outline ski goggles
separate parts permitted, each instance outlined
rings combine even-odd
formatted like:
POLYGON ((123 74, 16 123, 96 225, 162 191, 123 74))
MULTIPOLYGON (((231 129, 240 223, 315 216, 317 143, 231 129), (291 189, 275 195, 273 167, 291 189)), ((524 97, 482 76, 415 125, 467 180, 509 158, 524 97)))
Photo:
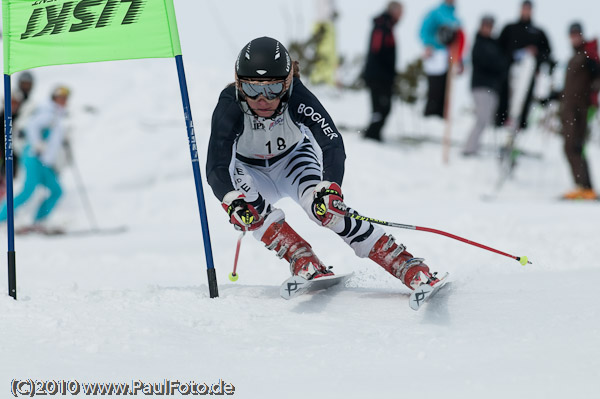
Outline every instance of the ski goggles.
POLYGON ((240 88, 244 95, 252 100, 256 100, 260 95, 264 96, 268 100, 273 100, 282 96, 286 89, 286 80, 274 81, 246 81, 240 79, 240 88))

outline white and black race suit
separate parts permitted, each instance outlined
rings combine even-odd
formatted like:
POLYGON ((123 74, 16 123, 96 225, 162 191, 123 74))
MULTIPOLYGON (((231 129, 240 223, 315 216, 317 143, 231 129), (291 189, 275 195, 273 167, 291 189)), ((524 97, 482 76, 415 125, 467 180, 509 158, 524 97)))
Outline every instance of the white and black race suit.
MULTIPOLYGON (((232 85, 223 90, 213 115, 206 170, 207 179, 216 197, 220 200, 230 191, 237 190, 245 194, 247 202, 254 206, 265 219, 264 225, 253 234, 259 240, 269 225, 284 218, 283 212, 272 205, 281 198, 289 197, 299 204, 313 221, 320 224, 311 211, 314 187, 323 180, 342 184, 344 172, 345 152, 342 138, 329 115, 319 101, 302 83, 299 78, 294 78, 293 89, 287 108, 282 114, 272 119, 253 116, 244 113, 236 100, 235 89, 232 85)), ((370 223, 344 217, 329 227, 351 246, 359 257, 367 257, 375 242, 384 234, 383 229, 370 223)))

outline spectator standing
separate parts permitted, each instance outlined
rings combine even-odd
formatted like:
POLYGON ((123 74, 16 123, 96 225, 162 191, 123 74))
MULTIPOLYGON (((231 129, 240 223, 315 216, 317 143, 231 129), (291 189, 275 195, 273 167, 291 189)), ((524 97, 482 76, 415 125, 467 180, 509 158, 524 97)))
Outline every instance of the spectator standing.
POLYGON ((428 80, 428 86, 427 101, 424 113, 427 116, 435 116, 444 117, 448 74, 450 70, 450 61, 449 46, 457 41, 461 37, 460 30, 460 21, 455 15, 455 0, 444 0, 442 4, 430 11, 426 16, 422 24, 420 32, 420 38, 425 46, 424 65, 424 70, 428 80))
POLYGON ((316 47, 316 61, 310 77, 311 84, 324 84, 332 86, 336 85, 336 76, 338 65, 338 57, 336 47, 336 37, 335 22, 338 16, 337 8, 334 0, 315 0, 316 14, 316 21, 313 34, 318 40, 316 47))
POLYGON ((573 199, 596 200, 598 197, 592 186, 588 163, 584 152, 584 148, 587 135, 587 124, 588 110, 591 105, 591 94, 594 87, 600 85, 600 66, 597 61, 589 57, 585 51, 586 45, 581 24, 573 23, 569 29, 569 36, 574 52, 568 63, 562 97, 561 111, 562 131, 564 138, 564 150, 569 163, 576 187, 573 191, 564 194, 563 199, 573 199))
POLYGON ((499 93, 503 84, 507 77, 508 62, 497 40, 492 35, 494 24, 494 19, 491 15, 482 18, 472 51, 472 63, 473 67, 471 84, 476 120, 468 139, 463 149, 463 155, 467 156, 476 155, 479 151, 481 135, 485 128, 493 122, 493 117, 498 105, 499 93))
POLYGON ((396 41, 392 30, 402 17, 403 7, 401 3, 392 0, 388 5, 385 11, 373 20, 374 25, 370 38, 368 55, 363 78, 370 91, 372 111, 370 124, 365 133, 365 138, 382 142, 381 131, 391 110, 393 87, 396 74, 396 41))
MULTIPOLYGON (((499 38, 500 45, 509 61, 507 72, 513 64, 524 58, 527 51, 536 57, 536 72, 539 71, 540 64, 544 62, 552 63, 551 56, 551 50, 549 42, 545 33, 542 29, 534 25, 532 21, 533 4, 530 0, 526 0, 522 2, 519 21, 507 25, 502 31, 499 38)), ((502 126, 506 122, 509 116, 510 102, 509 96, 510 90, 508 78, 504 83, 501 89, 498 110, 496 116, 496 126, 502 126)), ((535 74, 530 83, 522 110, 518 121, 514 121, 519 130, 527 127, 527 119, 532 100, 535 81, 535 74)))

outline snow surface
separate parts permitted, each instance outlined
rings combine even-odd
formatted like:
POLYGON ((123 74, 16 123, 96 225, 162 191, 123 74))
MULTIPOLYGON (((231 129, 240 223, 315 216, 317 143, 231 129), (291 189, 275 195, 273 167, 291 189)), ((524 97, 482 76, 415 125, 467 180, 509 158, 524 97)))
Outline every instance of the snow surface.
MULTIPOLYGON (((441 229, 520 256, 526 254, 534 264, 523 267, 515 261, 444 237, 422 232, 388 229, 416 255, 424 257, 433 270, 450 272, 451 283, 418 313, 408 309, 408 290, 369 260, 359 259, 333 233, 310 222, 292 201, 280 201, 290 224, 312 244, 317 254, 340 273, 355 272, 349 286, 285 301, 278 297, 279 285, 289 274, 287 265, 249 236, 242 242, 238 283, 229 282, 237 236, 208 185, 204 184, 220 298, 209 299, 201 232, 188 147, 173 60, 144 60, 43 68, 37 71, 36 99, 41 101, 56 83, 68 83, 73 89, 71 108, 76 159, 101 227, 128 226, 127 232, 117 235, 51 238, 34 236, 16 237, 18 300, 0 297, 0 396, 9 397, 10 380, 24 378, 110 382, 188 380, 215 382, 222 378, 236 387, 234 398, 394 398, 441 395, 445 398, 557 398, 593 396, 600 378, 600 300, 597 290, 600 273, 598 234, 600 207, 597 203, 559 202, 556 197, 573 186, 559 137, 538 128, 528 131, 518 145, 544 158, 523 157, 514 176, 492 202, 481 197, 492 192, 499 171, 492 148, 501 138, 490 131, 485 138, 486 150, 480 158, 462 159, 459 146, 451 147, 451 162, 444 166, 439 143, 406 144, 406 138, 441 139, 443 124, 421 119, 419 109, 396 105, 385 130, 386 146, 364 141, 354 131, 368 120, 368 93, 344 93, 326 89, 314 90, 343 130, 347 153, 344 193, 348 203, 368 216, 441 229)), ((186 68, 203 175, 211 114, 221 89, 230 81, 235 52, 230 50, 228 68, 208 63, 192 37, 184 15, 180 20, 185 55, 191 53, 186 68)), ((50 222, 76 230, 89 227, 72 169, 64 170, 65 195, 50 222)), ((456 106, 452 136, 457 145, 463 141, 473 120, 467 106, 456 106)), ((597 131, 588 147, 594 181, 600 185, 600 149, 597 131)), ((458 79, 455 98, 468 99, 468 74, 458 79)), ((17 213, 17 225, 28 224, 32 207, 17 213)), ((0 273, 0 287, 7 287, 6 273, 0 273)), ((178 13, 187 11, 183 2, 177 2, 178 13)), ((248 36, 238 25, 234 35, 248 36)), ((6 249, 4 228, 0 240, 6 249)))

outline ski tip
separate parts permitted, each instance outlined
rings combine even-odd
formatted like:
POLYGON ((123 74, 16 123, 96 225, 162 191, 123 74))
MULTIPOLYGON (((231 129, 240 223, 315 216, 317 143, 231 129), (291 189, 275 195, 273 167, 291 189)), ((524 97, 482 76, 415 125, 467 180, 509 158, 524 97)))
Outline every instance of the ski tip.
POLYGON ((418 310, 421 306, 427 299, 431 295, 435 288, 427 284, 423 284, 417 288, 411 295, 409 299, 409 307, 413 310, 418 310))

